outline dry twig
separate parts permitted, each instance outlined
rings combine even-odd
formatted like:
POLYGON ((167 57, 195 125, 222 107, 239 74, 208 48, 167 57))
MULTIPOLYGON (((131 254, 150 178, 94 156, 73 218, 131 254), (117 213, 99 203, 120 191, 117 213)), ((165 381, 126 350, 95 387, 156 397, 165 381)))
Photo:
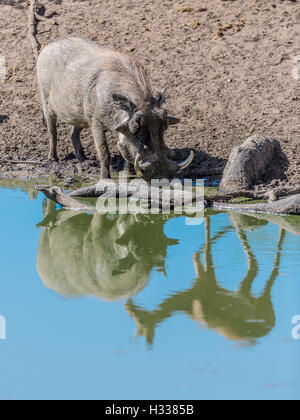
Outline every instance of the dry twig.
POLYGON ((30 0, 30 2, 28 14, 28 37, 31 43, 35 60, 37 61, 40 49, 40 45, 36 37, 37 33, 37 12, 38 0, 30 0))

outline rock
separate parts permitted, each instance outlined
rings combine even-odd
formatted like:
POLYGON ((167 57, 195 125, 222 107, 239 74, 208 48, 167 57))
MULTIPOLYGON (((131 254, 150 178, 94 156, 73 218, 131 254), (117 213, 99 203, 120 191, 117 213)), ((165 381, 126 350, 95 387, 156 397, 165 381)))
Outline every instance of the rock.
POLYGON ((269 166, 274 156, 275 152, 281 150, 278 141, 258 135, 254 135, 245 141, 242 146, 239 146, 233 149, 224 172, 220 186, 220 190, 223 192, 232 192, 242 190, 246 190, 250 188, 266 175, 269 166))

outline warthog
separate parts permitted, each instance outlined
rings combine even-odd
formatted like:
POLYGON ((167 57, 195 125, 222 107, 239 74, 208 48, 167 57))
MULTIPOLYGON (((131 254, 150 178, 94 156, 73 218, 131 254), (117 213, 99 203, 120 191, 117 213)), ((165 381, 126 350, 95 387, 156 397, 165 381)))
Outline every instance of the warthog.
POLYGON ((38 80, 42 98, 43 110, 50 137, 50 147, 49 158, 57 161, 57 118, 72 126, 71 135, 76 157, 82 162, 85 158, 80 139, 82 128, 91 128, 101 165, 101 178, 110 178, 110 153, 105 132, 110 131, 117 136, 119 149, 129 168, 147 180, 154 178, 172 178, 193 161, 193 151, 185 162, 179 163, 174 162, 174 153, 165 145, 164 134, 169 126, 179 123, 179 119, 168 115, 167 111, 162 107, 165 101, 165 90, 155 95, 145 70, 140 63, 128 55, 105 49, 82 37, 73 36, 55 41, 46 47, 39 56, 37 66, 38 80))

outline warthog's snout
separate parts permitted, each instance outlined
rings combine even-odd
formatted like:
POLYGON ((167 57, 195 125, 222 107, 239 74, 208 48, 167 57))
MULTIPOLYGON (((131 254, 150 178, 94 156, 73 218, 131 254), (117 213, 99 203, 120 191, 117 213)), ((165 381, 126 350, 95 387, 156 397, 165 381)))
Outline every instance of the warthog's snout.
POLYGON ((135 169, 138 175, 142 177, 147 181, 149 181, 152 179, 160 179, 164 178, 168 179, 172 179, 191 164, 194 158, 194 151, 191 151, 187 159, 179 163, 174 161, 170 159, 166 156, 157 156, 149 154, 142 154, 138 153, 136 157, 135 164, 135 169))

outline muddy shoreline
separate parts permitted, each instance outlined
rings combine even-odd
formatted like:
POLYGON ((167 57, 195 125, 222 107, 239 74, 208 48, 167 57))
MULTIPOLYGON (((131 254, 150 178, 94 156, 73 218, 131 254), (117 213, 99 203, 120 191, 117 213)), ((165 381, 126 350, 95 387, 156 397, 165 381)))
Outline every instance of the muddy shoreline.
MULTIPOLYGON (((169 130, 166 136, 167 145, 177 150, 177 160, 185 158, 191 148, 197 152, 192 166, 182 176, 192 178, 203 178, 203 173, 224 166, 233 147, 241 144, 250 134, 259 133, 278 139, 286 159, 286 170, 282 173, 282 157, 278 157, 264 182, 276 185, 294 186, 300 184, 300 144, 299 99, 300 83, 292 75, 293 66, 292 58, 300 54, 297 44, 298 28, 300 20, 299 3, 290 1, 274 2, 240 0, 236 2, 213 0, 204 8, 201 0, 190 1, 188 7, 167 0, 162 3, 157 0, 140 4, 127 0, 120 0, 117 4, 96 0, 85 2, 44 0, 40 2, 39 14, 47 19, 38 23, 37 38, 42 47, 57 38, 74 33, 81 34, 97 42, 137 56, 147 67, 155 88, 159 89, 167 83, 169 87, 168 109, 181 118, 181 124, 169 130)), ((28 2, 23 1, 7 2, 1 3, 0 25, 1 29, 0 55, 6 59, 6 79, 0 82, 0 175, 6 177, 25 177, 34 178, 50 175, 63 179, 68 185, 73 179, 88 178, 97 179, 99 168, 91 134, 86 130, 83 136, 83 144, 88 160, 81 165, 74 157, 68 127, 63 124, 59 125, 59 164, 47 162, 48 144, 48 134, 42 123, 40 100, 36 82, 35 62, 30 43, 27 37, 27 20, 28 2), (35 165, 10 163, 13 161, 35 161, 35 165)), ((110 137, 109 142, 113 157, 112 171, 123 170, 123 162, 118 153, 115 140, 110 137)))

